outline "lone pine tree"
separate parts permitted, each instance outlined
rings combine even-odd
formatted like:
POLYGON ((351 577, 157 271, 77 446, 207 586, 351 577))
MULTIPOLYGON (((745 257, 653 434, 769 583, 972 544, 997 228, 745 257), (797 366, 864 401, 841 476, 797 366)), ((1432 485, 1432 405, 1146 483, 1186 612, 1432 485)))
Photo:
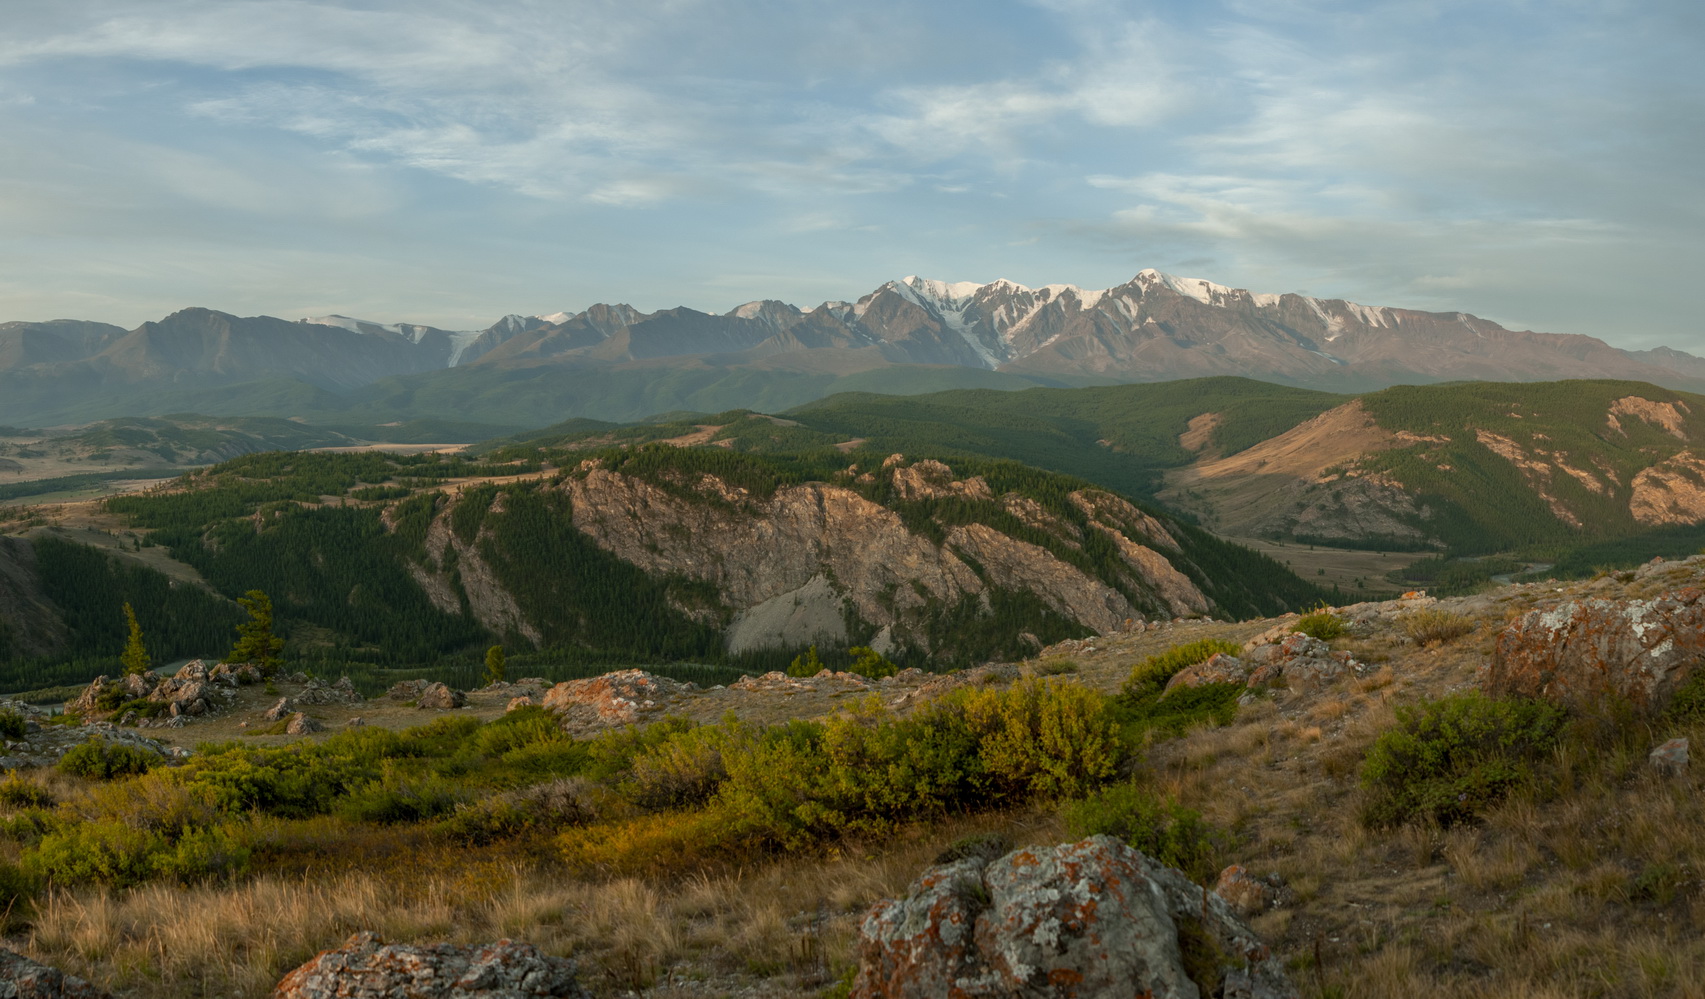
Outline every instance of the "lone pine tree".
POLYGON ((272 635, 273 617, 272 601, 265 592, 254 588, 236 602, 250 615, 250 619, 235 626, 240 637, 226 658, 231 663, 254 663, 266 673, 274 672, 281 662, 279 655, 284 645, 283 639, 272 635))
POLYGON ((121 658, 125 675, 139 675, 147 672, 151 665, 151 660, 144 645, 142 631, 132 606, 128 601, 123 604, 123 611, 128 627, 128 636, 121 658))

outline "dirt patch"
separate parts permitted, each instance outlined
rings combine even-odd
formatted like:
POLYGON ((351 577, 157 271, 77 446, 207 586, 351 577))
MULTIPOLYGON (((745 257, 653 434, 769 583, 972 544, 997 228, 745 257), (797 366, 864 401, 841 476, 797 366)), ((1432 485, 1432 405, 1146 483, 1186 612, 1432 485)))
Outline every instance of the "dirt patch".
POLYGON ((1203 453, 1211 442, 1213 432, 1223 420, 1220 413, 1202 413, 1188 421, 1187 429, 1179 438, 1180 445, 1191 452, 1203 453))

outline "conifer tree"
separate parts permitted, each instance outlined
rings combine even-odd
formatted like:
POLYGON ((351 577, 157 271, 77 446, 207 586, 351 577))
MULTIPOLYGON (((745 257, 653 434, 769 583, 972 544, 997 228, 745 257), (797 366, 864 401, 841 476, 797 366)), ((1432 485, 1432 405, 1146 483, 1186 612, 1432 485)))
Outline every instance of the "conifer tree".
POLYGON ((487 651, 485 657, 485 680, 488 685, 501 682, 505 679, 506 665, 506 658, 502 645, 493 645, 487 651))
POLYGON ((127 602, 122 606, 128 627, 128 637, 121 658, 125 675, 138 675, 146 673, 151 665, 151 659, 144 646, 142 631, 131 604, 127 602))
POLYGON ((795 657, 786 672, 789 677, 807 677, 814 676, 823 669, 827 668, 820 657, 817 646, 813 643, 805 653, 795 657))
POLYGON ((255 663, 264 673, 271 674, 280 664, 279 654, 284 644, 283 639, 272 635, 273 609, 270 597, 261 590, 253 589, 236 601, 250 616, 250 620, 235 626, 240 637, 225 660, 232 663, 255 663))

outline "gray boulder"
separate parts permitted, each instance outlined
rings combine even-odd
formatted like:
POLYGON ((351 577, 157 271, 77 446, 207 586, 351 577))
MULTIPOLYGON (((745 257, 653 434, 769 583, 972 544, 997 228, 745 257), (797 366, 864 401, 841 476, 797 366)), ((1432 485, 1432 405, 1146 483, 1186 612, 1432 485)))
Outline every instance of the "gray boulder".
POLYGON ((541 999, 591 999, 591 994, 579 985, 574 961, 542 954, 530 945, 504 940, 472 949, 440 944, 430 947, 384 944, 376 933, 364 932, 352 935, 340 949, 324 951, 288 974, 275 988, 272 999, 541 999))
POLYGON ((1076 843, 1016 850, 993 861, 971 856, 926 870, 904 898, 879 902, 864 919, 860 935, 860 967, 851 992, 854 999, 1129 999, 1134 995, 1163 999, 1200 999, 1204 990, 1227 999, 1293 999, 1298 995, 1278 960, 1219 896, 1109 836, 1096 836, 1076 843), (1216 967, 1209 981, 1193 981, 1185 967, 1216 967))
POLYGON ((1705 591, 1686 589, 1643 600, 1586 599, 1566 602, 1550 609, 1530 611, 1502 632, 1494 655, 1481 677, 1481 684, 1488 694, 1541 697, 1564 704, 1594 704, 1607 696, 1622 697, 1650 710, 1660 710, 1679 686, 1686 681, 1705 652, 1705 591))
POLYGON ((465 702, 465 695, 441 682, 434 682, 422 690, 416 703, 419 708, 446 710, 461 707, 465 702))
POLYGON ((0 949, 0 999, 111 999, 110 994, 79 978, 65 974, 56 968, 41 964, 9 950, 0 949))

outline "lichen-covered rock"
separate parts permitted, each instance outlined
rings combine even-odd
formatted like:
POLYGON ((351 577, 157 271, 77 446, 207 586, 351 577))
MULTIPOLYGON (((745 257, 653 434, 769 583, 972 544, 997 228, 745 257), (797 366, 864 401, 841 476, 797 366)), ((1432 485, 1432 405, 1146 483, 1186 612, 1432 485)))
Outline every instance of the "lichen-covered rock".
POLYGON ((323 727, 318 721, 298 711, 291 718, 286 727, 286 734, 296 736, 305 735, 320 731, 323 727))
POLYGON ((1243 683, 1251 689, 1281 684, 1288 686, 1304 686, 1324 682, 1365 668, 1348 653, 1333 651, 1327 643, 1302 633, 1289 633, 1279 641, 1248 648, 1241 657, 1218 653, 1203 662, 1185 668, 1171 678, 1165 687, 1169 691, 1176 687, 1194 687, 1216 683, 1243 683))
POLYGON ((299 694, 293 698, 297 704, 318 705, 351 705, 363 703, 365 699, 354 687, 349 677, 343 676, 333 684, 327 685, 316 679, 310 679, 299 694))
POLYGON ((271 707, 261 714, 264 721, 274 722, 284 720, 294 711, 290 697, 282 697, 271 707))
POLYGON ((77 977, 67 975, 55 968, 41 964, 9 950, 0 949, 0 999, 111 999, 110 994, 77 977))
POLYGON ((1654 749, 1649 755, 1649 763, 1662 774, 1675 775, 1684 772, 1689 767, 1689 740, 1686 736, 1668 740, 1654 749))
POLYGON ((506 712, 516 710, 520 708, 527 707, 536 706, 538 702, 531 695, 522 695, 511 698, 507 703, 506 708, 506 712))
POLYGON ((441 682, 434 682, 425 687, 421 692, 416 703, 418 708, 444 710, 458 708, 464 705, 466 701, 465 695, 441 682))
POLYGON ((1241 865, 1234 864, 1227 867, 1220 873, 1213 890, 1241 915, 1246 917, 1259 914, 1293 899, 1293 894, 1275 874, 1264 878, 1257 878, 1241 865))
POLYGON ((1245 684, 1254 667, 1240 658, 1223 653, 1217 653, 1205 661, 1185 668, 1173 676, 1166 685, 1168 692, 1176 687, 1198 687, 1206 684, 1229 683, 1245 684))
POLYGON ((863 919, 860 938, 860 966, 851 994, 858 999, 1050 999, 1199 999, 1204 985, 1231 999, 1283 999, 1297 995, 1278 961, 1222 899, 1111 837, 1099 836, 1057 847, 1020 849, 992 861, 970 856, 930 869, 913 884, 906 898, 881 902, 863 919), (1186 946, 1195 958, 1219 956, 1214 981, 1194 982, 1186 970, 1186 946))
POLYGON ((404 702, 417 700, 429 685, 428 681, 421 679, 400 681, 388 689, 385 696, 390 699, 404 702))
POLYGON ((442 944, 430 947, 384 944, 376 933, 365 932, 352 935, 340 949, 325 951, 286 975, 274 989, 273 999, 537 999, 592 999, 589 993, 579 985, 574 961, 542 954, 530 945, 504 940, 471 949, 442 944))
POLYGON ((1488 694, 1541 697, 1564 704, 1588 704, 1607 696, 1620 696, 1651 710, 1661 709, 1677 687, 1689 676, 1705 649, 1705 591, 1690 588, 1642 600, 1587 599, 1568 601, 1549 609, 1531 611, 1506 628, 1498 640, 1494 656, 1481 675, 1481 685, 1488 694))
POLYGON ((614 672, 597 677, 559 683, 543 694, 542 706, 558 715, 565 730, 573 732, 589 732, 616 726, 633 724, 656 713, 698 689, 697 685, 656 676, 642 670, 631 669, 614 672))

